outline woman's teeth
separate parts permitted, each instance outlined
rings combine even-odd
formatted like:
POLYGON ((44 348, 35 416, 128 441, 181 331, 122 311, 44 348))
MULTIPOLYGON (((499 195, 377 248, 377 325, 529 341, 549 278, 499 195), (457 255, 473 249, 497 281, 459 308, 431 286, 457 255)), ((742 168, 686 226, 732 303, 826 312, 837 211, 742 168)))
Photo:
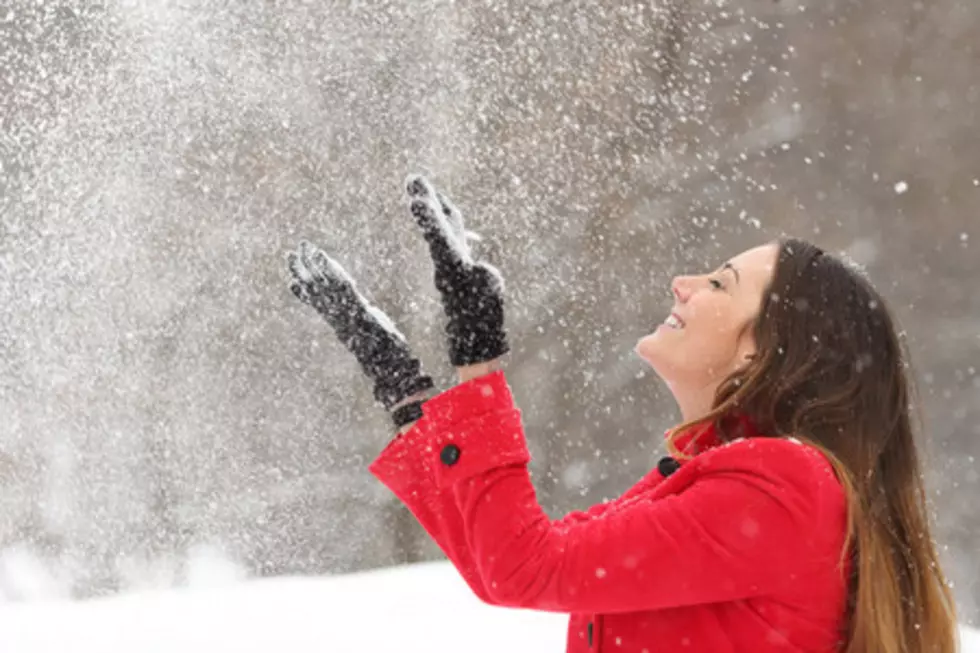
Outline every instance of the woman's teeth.
POLYGON ((679 329, 683 328, 683 325, 677 317, 672 314, 665 319, 664 324, 670 328, 679 329))

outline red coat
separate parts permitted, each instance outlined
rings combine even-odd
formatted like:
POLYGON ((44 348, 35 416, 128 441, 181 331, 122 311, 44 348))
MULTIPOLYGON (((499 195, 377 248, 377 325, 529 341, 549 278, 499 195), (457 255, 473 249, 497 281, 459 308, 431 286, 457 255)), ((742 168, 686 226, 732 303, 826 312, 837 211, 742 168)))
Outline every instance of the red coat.
POLYGON ((846 527, 844 494, 827 460, 818 452, 791 439, 752 437, 719 445, 708 430, 686 445, 698 455, 677 465, 667 458, 619 499, 552 521, 538 504, 527 469, 529 457, 520 416, 501 371, 464 383, 426 402, 423 418, 408 432, 394 440, 371 466, 371 471, 406 504, 480 598, 493 605, 570 613, 567 652, 601 651, 630 653, 699 652, 837 651, 845 611, 846 585, 839 563, 846 527))

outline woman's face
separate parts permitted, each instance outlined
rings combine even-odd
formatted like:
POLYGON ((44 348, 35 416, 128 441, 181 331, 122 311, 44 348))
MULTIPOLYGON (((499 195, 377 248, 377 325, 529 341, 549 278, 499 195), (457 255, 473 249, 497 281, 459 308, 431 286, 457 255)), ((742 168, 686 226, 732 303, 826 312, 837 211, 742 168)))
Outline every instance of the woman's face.
POLYGON ((672 285, 675 302, 670 315, 656 330, 639 341, 635 350, 668 384, 683 407, 685 398, 677 394, 697 392, 713 394, 719 383, 745 363, 756 351, 753 333, 753 326, 761 308, 763 296, 770 284, 778 256, 778 244, 772 243, 743 252, 709 274, 677 277, 672 285))

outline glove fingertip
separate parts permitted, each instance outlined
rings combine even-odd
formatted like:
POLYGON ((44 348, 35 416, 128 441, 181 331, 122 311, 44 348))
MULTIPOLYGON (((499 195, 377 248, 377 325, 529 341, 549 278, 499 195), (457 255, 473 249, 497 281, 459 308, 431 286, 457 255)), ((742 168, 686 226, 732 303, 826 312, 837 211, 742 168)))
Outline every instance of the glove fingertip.
POLYGON ((440 204, 443 214, 448 218, 454 218, 456 211, 454 206, 442 193, 437 191, 436 196, 440 204))
POLYGON ((313 257, 318 250, 310 241, 302 240, 298 252, 298 260, 301 267, 306 270, 308 275, 312 275, 312 266, 311 264, 313 257))
POLYGON ((413 174, 408 176, 405 183, 407 193, 412 197, 423 197, 428 195, 429 185, 425 178, 421 175, 417 174, 413 174))
POLYGON ((312 259, 313 268, 315 277, 318 282, 326 284, 335 281, 339 281, 344 279, 346 275, 343 273, 343 269, 324 251, 318 249, 315 253, 312 259))
POLYGON ((290 274, 299 281, 309 281, 311 277, 310 273, 308 269, 301 260, 299 255, 294 252, 292 252, 287 255, 287 263, 290 274))
POLYGON ((299 282, 294 282, 290 284, 290 289, 293 294, 300 300, 304 302, 308 302, 308 297, 304 290, 302 286, 299 282))
POLYGON ((425 229, 430 229, 434 227, 435 216, 433 214, 431 208, 428 203, 423 200, 416 199, 411 203, 410 208, 412 215, 415 217, 418 224, 425 229))

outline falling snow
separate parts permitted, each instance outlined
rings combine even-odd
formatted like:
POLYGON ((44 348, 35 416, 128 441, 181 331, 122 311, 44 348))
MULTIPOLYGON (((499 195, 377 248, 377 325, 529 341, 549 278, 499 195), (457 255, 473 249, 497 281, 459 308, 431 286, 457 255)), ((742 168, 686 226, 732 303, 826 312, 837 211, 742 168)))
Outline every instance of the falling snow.
POLYGON ((553 515, 617 495, 657 464, 665 430, 681 418, 667 391, 633 352, 636 341, 662 322, 671 307, 670 280, 678 274, 711 270, 740 250, 791 233, 861 264, 897 311, 919 378, 937 533, 965 620, 980 620, 980 518, 974 510, 980 438, 980 315, 977 197, 980 140, 975 107, 976 64, 949 35, 980 31, 980 4, 941 0, 917 16, 913 34, 901 2, 837 15, 830 4, 711 2, 677 12, 668 3, 399 1, 246 3, 137 0, 23 2, 0 8, 0 415, 0 588, 19 587, 9 601, 185 587, 199 577, 203 550, 231 577, 342 573, 440 556, 398 503, 364 471, 392 433, 354 361, 288 290, 283 256, 304 237, 327 249, 406 336, 442 388, 453 381, 444 351, 443 318, 425 251, 406 209, 401 185, 407 173, 422 172, 446 189, 484 240, 474 245, 507 279, 507 321, 514 348, 507 370, 526 421, 539 497, 553 515), (916 65, 911 75, 882 52, 905 52, 916 65))

